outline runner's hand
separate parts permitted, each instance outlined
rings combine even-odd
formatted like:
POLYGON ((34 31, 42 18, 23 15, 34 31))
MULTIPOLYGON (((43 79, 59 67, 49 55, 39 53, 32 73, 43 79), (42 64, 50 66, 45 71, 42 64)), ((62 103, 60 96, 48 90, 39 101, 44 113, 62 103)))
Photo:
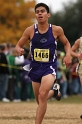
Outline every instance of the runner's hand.
POLYGON ((16 47, 15 49, 19 57, 20 56, 24 54, 24 49, 20 47, 16 47))
POLYGON ((71 56, 66 55, 63 60, 63 64, 67 65, 66 66, 67 69, 71 64, 72 61, 71 56))

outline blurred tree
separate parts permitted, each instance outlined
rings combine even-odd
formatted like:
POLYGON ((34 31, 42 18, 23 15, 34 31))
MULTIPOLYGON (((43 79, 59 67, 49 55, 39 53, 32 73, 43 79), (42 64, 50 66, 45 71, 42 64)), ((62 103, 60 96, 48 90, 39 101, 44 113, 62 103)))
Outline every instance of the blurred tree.
POLYGON ((31 25, 35 22, 34 17, 35 19, 34 11, 34 7, 36 3, 34 0, 29 1, 29 0, 26 2, 23 0, 0 0, 0 30, 1 28, 0 33, 0 43, 3 42, 13 42, 11 43, 16 44, 17 42, 20 38, 23 32, 26 28, 27 27, 31 25))
MULTIPOLYGON (((51 17, 49 21, 50 23, 61 26, 64 30, 65 34, 69 41, 70 41, 71 45, 75 42, 75 40, 81 36, 82 34, 82 14, 81 16, 82 10, 82 0, 77 0, 76 3, 74 3, 71 1, 70 0, 69 4, 64 4, 63 10, 60 12, 54 13, 56 14, 51 13, 51 17)), ((63 49, 63 47, 61 43, 58 43, 58 49, 63 49)))

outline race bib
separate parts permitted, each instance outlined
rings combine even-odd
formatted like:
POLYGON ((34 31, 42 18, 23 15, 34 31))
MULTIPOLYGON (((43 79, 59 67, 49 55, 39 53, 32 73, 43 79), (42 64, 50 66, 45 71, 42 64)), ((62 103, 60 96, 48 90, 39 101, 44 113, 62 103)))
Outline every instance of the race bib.
POLYGON ((82 60, 80 60, 80 64, 82 64, 82 60))
POLYGON ((36 49, 38 48, 34 49, 34 60, 37 61, 44 62, 48 62, 49 60, 49 49, 36 49))

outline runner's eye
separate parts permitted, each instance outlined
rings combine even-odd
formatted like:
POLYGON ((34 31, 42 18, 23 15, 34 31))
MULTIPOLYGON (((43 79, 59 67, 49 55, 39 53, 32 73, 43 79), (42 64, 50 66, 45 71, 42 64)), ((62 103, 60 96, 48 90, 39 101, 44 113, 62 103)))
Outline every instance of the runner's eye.
POLYGON ((41 13, 44 13, 45 12, 44 8, 42 11, 41 9, 41 13))
POLYGON ((36 10, 35 13, 37 14, 46 12, 45 11, 45 9, 41 9, 43 10, 36 10))

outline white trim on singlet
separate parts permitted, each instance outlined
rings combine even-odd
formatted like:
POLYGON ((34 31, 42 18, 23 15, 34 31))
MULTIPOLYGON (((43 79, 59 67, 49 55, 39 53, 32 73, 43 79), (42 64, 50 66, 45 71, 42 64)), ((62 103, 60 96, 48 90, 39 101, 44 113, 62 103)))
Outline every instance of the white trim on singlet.
POLYGON ((35 24, 35 30, 37 28, 37 24, 35 24))
POLYGON ((50 26, 51 27, 52 27, 51 23, 50 26))
MULTIPOLYGON (((36 30, 37 27, 37 24, 34 24, 36 30)), ((50 25, 49 23, 49 27, 52 27, 51 23, 50 25)))

